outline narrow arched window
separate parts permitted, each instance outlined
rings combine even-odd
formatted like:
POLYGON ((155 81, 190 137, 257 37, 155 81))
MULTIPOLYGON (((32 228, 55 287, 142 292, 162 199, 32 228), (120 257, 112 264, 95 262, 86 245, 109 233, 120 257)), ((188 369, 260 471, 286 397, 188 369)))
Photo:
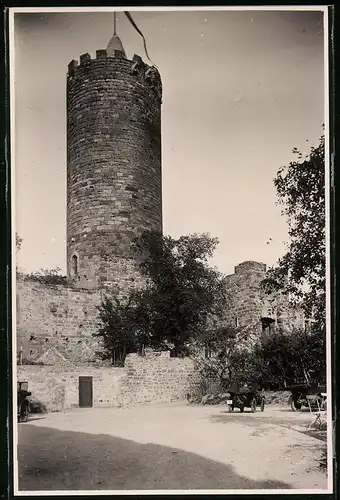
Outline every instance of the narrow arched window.
POLYGON ((73 275, 77 275, 78 273, 78 257, 75 255, 73 255, 72 258, 72 273, 73 275))

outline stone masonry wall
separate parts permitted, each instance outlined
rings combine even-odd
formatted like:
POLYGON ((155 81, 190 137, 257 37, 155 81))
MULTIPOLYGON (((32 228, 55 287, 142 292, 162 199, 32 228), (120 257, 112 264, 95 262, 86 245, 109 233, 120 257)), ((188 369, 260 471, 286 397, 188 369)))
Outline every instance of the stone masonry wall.
POLYGON ((124 258, 129 269, 129 277, 119 283, 122 288, 130 279, 134 279, 134 268, 128 260, 135 258, 131 245, 133 239, 147 229, 162 230, 161 132, 161 110, 162 88, 160 76, 157 70, 146 65, 138 55, 128 61, 122 52, 115 50, 115 57, 108 57, 105 50, 99 50, 93 60, 88 53, 81 56, 79 65, 75 60, 70 63, 67 79, 67 259, 68 275, 78 274, 83 287, 95 287, 106 281, 120 281, 124 258), (114 259, 107 258, 113 255, 114 259))
POLYGON ((227 276, 228 308, 228 322, 232 325, 246 326, 248 323, 257 322, 260 329, 260 323, 263 303, 260 291, 260 282, 265 278, 266 268, 266 264, 251 261, 247 261, 235 266, 235 273, 227 276))
POLYGON ((122 405, 151 402, 167 402, 186 399, 187 394, 192 392, 199 385, 200 381, 199 375, 192 360, 188 358, 170 358, 168 352, 162 353, 150 353, 144 357, 139 356, 136 354, 131 354, 126 358, 125 363, 126 377, 121 379, 120 392, 120 400, 122 405))
POLYGON ((139 267, 140 262, 137 258, 125 258, 114 256, 101 256, 103 257, 93 256, 90 263, 88 260, 88 265, 93 267, 93 269, 100 269, 100 273, 97 274, 88 279, 86 276, 81 274, 75 277, 71 277, 68 281, 72 284, 73 289, 85 290, 102 291, 109 290, 120 297, 127 297, 130 291, 144 287, 146 282, 145 278, 141 275, 139 267))
POLYGON ((29 365, 17 366, 17 381, 28 381, 29 389, 32 394, 31 399, 44 405, 47 411, 60 411, 79 406, 79 377, 85 376, 89 376, 93 377, 93 407, 117 407, 121 405, 118 399, 119 393, 119 382, 121 378, 125 376, 125 370, 121 368, 114 368, 82 366, 76 366, 68 367, 57 364, 53 366, 45 366, 29 365))
POLYGON ((61 365, 47 366, 17 366, 17 381, 27 381, 34 400, 44 404, 49 411, 56 411, 79 406, 79 376, 93 376, 93 407, 124 407, 136 404, 150 402, 167 402, 186 399, 186 395, 199 385, 199 377, 193 363, 190 359, 170 358, 154 353, 143 357, 132 355, 127 356, 124 368, 80 366, 66 367, 61 365))
MULTIPOLYGON (((22 349, 22 355, 26 360, 51 364, 62 361, 72 363, 99 361, 96 353, 100 348, 100 344, 91 335, 98 330, 99 322, 97 306, 100 305, 105 289, 97 290, 81 289, 69 286, 49 286, 33 281, 18 279, 17 284, 17 350, 22 349)), ((235 274, 227 276, 227 286, 229 298, 226 319, 229 324, 236 325, 236 318, 240 327, 253 322, 260 331, 262 327, 261 318, 269 317, 289 331, 292 327, 304 328, 304 317, 301 310, 289 303, 288 299, 282 296, 265 297, 260 288, 260 282, 265 275, 265 264, 245 262, 235 267, 235 274)), ((142 279, 131 278, 130 266, 134 266, 135 262, 123 260, 115 282, 111 282, 113 290, 119 290, 121 281, 126 280, 124 288, 142 286, 142 279)))
POLYGON ((255 261, 246 261, 234 267, 235 273, 227 276, 228 309, 227 312, 227 322, 232 325, 246 326, 252 323, 259 332, 262 330, 262 321, 263 318, 272 320, 275 327, 280 326, 287 332, 294 328, 305 328, 305 320, 303 312, 300 307, 292 303, 288 297, 278 292, 269 295, 264 292, 261 287, 261 282, 266 276, 266 265, 255 261))
POLYGON ((95 353, 98 349, 100 344, 91 335, 98 329, 99 321, 96 306, 100 304, 101 298, 100 293, 87 290, 77 290, 62 285, 54 286, 48 286, 34 281, 24 280, 17 280, 16 288, 17 296, 17 350, 21 350, 24 359, 37 362, 42 361, 49 364, 62 361, 77 362, 92 361, 96 359, 95 353))

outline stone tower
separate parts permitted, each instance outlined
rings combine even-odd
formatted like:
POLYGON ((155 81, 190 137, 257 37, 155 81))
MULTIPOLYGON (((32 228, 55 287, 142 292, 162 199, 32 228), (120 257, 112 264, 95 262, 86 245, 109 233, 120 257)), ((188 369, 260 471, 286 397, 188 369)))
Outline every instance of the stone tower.
POLYGON ((228 296, 228 306, 227 321, 230 325, 244 327, 248 325, 253 324, 258 331, 273 331, 278 327, 283 328, 287 331, 293 328, 305 328, 305 321, 303 312, 299 306, 292 304, 287 296, 278 292, 274 292, 270 294, 266 293, 261 286, 261 282, 266 278, 266 272, 267 268, 264 263, 253 261, 245 261, 234 267, 234 274, 226 276, 228 296))
POLYGON ((80 56, 79 64, 74 60, 69 64, 67 79, 67 276, 78 281, 79 286, 95 288, 110 283, 122 288, 135 280, 136 258, 131 248, 132 239, 147 229, 162 230, 161 130, 162 83, 159 73, 154 67, 147 66, 137 54, 130 61, 127 57, 119 37, 114 35, 105 50, 97 50, 95 59, 87 53, 80 56))

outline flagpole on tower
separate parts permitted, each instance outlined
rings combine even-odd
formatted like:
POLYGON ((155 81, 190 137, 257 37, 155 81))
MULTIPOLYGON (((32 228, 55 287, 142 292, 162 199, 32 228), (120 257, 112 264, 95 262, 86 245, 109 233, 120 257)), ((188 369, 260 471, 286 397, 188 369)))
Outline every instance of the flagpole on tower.
POLYGON ((116 12, 114 12, 114 36, 116 36, 116 12))

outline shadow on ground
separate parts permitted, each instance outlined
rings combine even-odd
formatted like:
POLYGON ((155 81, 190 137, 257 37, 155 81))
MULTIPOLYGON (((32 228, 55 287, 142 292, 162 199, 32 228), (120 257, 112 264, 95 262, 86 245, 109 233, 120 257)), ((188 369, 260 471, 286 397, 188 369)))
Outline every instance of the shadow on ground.
POLYGON ((230 412, 222 410, 219 414, 215 414, 210 416, 211 422, 225 423, 236 422, 253 427, 260 427, 264 424, 279 425, 284 425, 288 427, 299 426, 306 426, 306 429, 313 417, 308 418, 308 413, 306 418, 303 420, 296 418, 295 414, 286 415, 282 416, 277 416, 269 415, 264 412, 260 414, 262 416, 258 418, 253 414, 251 412, 247 413, 246 412, 242 413, 236 410, 234 412, 230 412))
POLYGON ((224 411, 223 410, 218 414, 214 414, 210 416, 210 421, 214 423, 223 423, 227 424, 232 423, 241 423, 250 427, 261 427, 265 424, 274 425, 278 425, 283 424, 288 426, 291 425, 299 425, 299 422, 293 417, 289 418, 285 417, 280 418, 270 415, 268 416, 264 413, 261 414, 261 418, 257 418, 254 414, 250 413, 243 413, 236 411, 232 412, 224 411))
POLYGON ((320 431, 312 429, 304 431, 299 431, 314 438, 318 440, 324 442, 322 443, 327 443, 327 433, 324 431, 320 431))
POLYGON ((196 454, 160 445, 150 444, 141 444, 128 440, 102 434, 91 434, 59 430, 27 424, 19 426, 19 444, 18 448, 19 474, 19 491, 46 490, 109 490, 206 489, 291 489, 291 485, 275 481, 255 481, 239 475, 234 470, 232 466, 210 460, 196 454))
POLYGON ((263 413, 260 419, 253 416, 251 414, 221 411, 221 413, 216 415, 211 415, 210 420, 214 423, 225 423, 225 424, 237 422, 259 430, 259 432, 255 435, 260 435, 261 431, 269 430, 269 427, 273 427, 277 426, 289 429, 307 435, 325 443, 327 443, 327 432, 310 429, 309 430, 305 422, 300 422, 293 417, 275 418, 271 416, 267 417, 263 413))
MULTIPOLYGON (((45 416, 35 416, 29 415, 28 420, 28 422, 34 421, 41 420, 45 419, 45 416)), ((23 425, 26 423, 22 423, 23 425)))
MULTIPOLYGON (((267 405, 266 408, 269 408, 274 411, 287 412, 291 414, 295 414, 296 412, 293 412, 291 408, 292 407, 286 407, 271 405, 267 405)), ((308 414, 310 411, 308 407, 302 407, 297 413, 299 414, 308 414)))

